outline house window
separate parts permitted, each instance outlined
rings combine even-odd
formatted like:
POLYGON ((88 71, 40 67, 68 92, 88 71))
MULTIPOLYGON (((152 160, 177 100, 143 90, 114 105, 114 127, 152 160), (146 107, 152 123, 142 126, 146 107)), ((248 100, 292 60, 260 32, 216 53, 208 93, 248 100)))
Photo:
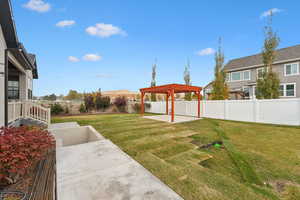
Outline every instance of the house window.
POLYGON ((15 80, 9 80, 8 83, 8 99, 19 99, 19 81, 15 80))
POLYGON ((280 85, 279 90, 279 96, 283 97, 284 95, 284 85, 280 85))
POLYGON ((296 97, 296 83, 289 83, 287 84, 281 84, 279 90, 281 98, 282 97, 296 97))
POLYGON ((244 87, 243 90, 244 94, 244 98, 247 99, 251 98, 250 97, 250 88, 248 87, 244 87))
POLYGON ((259 79, 263 78, 264 72, 265 72, 265 68, 261 68, 257 69, 257 79, 259 79))
POLYGON ((286 96, 289 97, 294 97, 296 92, 295 91, 295 84, 287 84, 286 87, 286 96))
POLYGON ((243 74, 243 80, 250 80, 250 71, 244 71, 243 74))
POLYGON ((284 69, 285 73, 285 76, 298 75, 299 73, 299 63, 292 63, 290 64, 285 64, 285 71, 284 69))
POLYGON ((240 81, 241 79, 241 72, 232 72, 231 75, 231 81, 240 81))
POLYGON ((226 81, 229 82, 230 80, 230 73, 226 73, 226 81))
POLYGON ((32 90, 30 89, 28 89, 28 99, 32 99, 32 90))

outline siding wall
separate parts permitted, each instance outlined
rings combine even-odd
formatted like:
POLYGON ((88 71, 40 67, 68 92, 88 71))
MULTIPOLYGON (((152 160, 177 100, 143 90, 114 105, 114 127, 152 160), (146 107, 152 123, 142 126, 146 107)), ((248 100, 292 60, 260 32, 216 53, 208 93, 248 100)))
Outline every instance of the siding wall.
MULTIPOLYGON (((278 74, 280 81, 280 83, 296 83, 296 98, 300 98, 300 75, 289 76, 285 76, 284 73, 284 65, 290 63, 299 63, 300 66, 300 60, 296 61, 295 61, 279 64, 274 64, 273 66, 273 70, 278 74)), ((262 67, 257 67, 259 68, 253 68, 249 71, 251 71, 251 80, 249 81, 241 81, 231 82, 227 82, 230 89, 235 88, 242 88, 242 87, 254 82, 256 82, 257 74, 257 69, 262 67)), ((289 97, 281 97, 284 98, 291 98, 289 97)))
MULTIPOLYGON (((254 122, 275 124, 290 125, 300 125, 300 99, 292 98, 294 99, 258 100, 236 100, 214 101, 201 101, 201 116, 203 117, 219 119, 254 122)), ((197 116, 197 101, 176 101, 175 104, 175 115, 197 116)), ((145 112, 158 113, 165 114, 166 112, 165 108, 167 104, 164 102, 149 102, 152 107, 145 112)))
POLYGON ((4 87, 4 71, 5 57, 5 53, 6 45, 5 40, 3 35, 1 25, 0 27, 0 127, 3 126, 4 126, 5 110, 5 106, 4 87))

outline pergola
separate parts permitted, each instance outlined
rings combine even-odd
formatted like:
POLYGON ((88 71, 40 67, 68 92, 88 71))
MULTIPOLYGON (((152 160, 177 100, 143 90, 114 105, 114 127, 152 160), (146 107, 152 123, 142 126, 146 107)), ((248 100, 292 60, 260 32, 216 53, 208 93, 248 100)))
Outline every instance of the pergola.
POLYGON ((144 88, 140 89, 141 95, 141 113, 143 116, 144 112, 144 99, 145 93, 151 93, 166 94, 166 113, 168 116, 169 97, 171 97, 171 107, 172 105, 171 114, 171 121, 174 122, 174 94, 177 93, 185 93, 192 92, 196 93, 198 101, 198 118, 200 118, 200 93, 202 89, 201 87, 192 86, 180 84, 166 84, 168 85, 157 86, 146 88, 144 88))

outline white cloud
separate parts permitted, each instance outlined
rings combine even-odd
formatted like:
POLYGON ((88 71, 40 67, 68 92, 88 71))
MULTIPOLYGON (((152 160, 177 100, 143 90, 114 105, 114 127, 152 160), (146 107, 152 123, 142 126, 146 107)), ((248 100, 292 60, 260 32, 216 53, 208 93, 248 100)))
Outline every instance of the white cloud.
POLYGON ((68 59, 70 62, 79 62, 80 60, 80 59, 74 56, 69 56, 68 59))
POLYGON ((22 5, 26 8, 34 11, 40 12, 43 13, 41 12, 46 12, 50 10, 51 9, 51 5, 42 0, 29 0, 26 4, 22 5))
POLYGON ((102 57, 96 54, 87 54, 83 56, 83 59, 87 61, 98 61, 102 59, 102 57))
POLYGON ((199 51, 196 52, 197 55, 201 56, 205 56, 210 55, 215 53, 215 50, 212 48, 206 48, 204 49, 203 49, 199 51))
POLYGON ((86 32, 91 35, 94 36, 98 36, 104 38, 111 37, 109 36, 116 35, 120 35, 125 36, 128 34, 120 28, 111 24, 98 23, 94 26, 91 26, 87 28, 86 27, 86 32))
POLYGON ((109 78, 113 77, 109 74, 105 74, 99 73, 101 74, 96 74, 96 77, 99 78, 109 78))
POLYGON ((64 21, 60 21, 55 25, 58 27, 62 27, 71 26, 75 24, 76 22, 73 20, 62 20, 64 21))
POLYGON ((279 13, 283 11, 282 9, 275 8, 271 8, 273 9, 270 9, 262 13, 260 17, 262 18, 267 17, 271 15, 271 12, 274 16, 274 14, 279 13))

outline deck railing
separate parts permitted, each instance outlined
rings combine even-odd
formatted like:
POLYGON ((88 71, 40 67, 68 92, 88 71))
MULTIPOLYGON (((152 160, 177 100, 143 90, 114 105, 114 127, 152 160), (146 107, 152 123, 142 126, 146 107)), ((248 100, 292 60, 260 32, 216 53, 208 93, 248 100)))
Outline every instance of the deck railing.
POLYGON ((18 119, 24 118, 28 118, 36 120, 41 121, 49 125, 50 123, 51 117, 51 113, 50 108, 46 108, 40 105, 33 102, 28 101, 26 102, 9 102, 8 105, 8 121, 9 123, 14 121, 18 119))

